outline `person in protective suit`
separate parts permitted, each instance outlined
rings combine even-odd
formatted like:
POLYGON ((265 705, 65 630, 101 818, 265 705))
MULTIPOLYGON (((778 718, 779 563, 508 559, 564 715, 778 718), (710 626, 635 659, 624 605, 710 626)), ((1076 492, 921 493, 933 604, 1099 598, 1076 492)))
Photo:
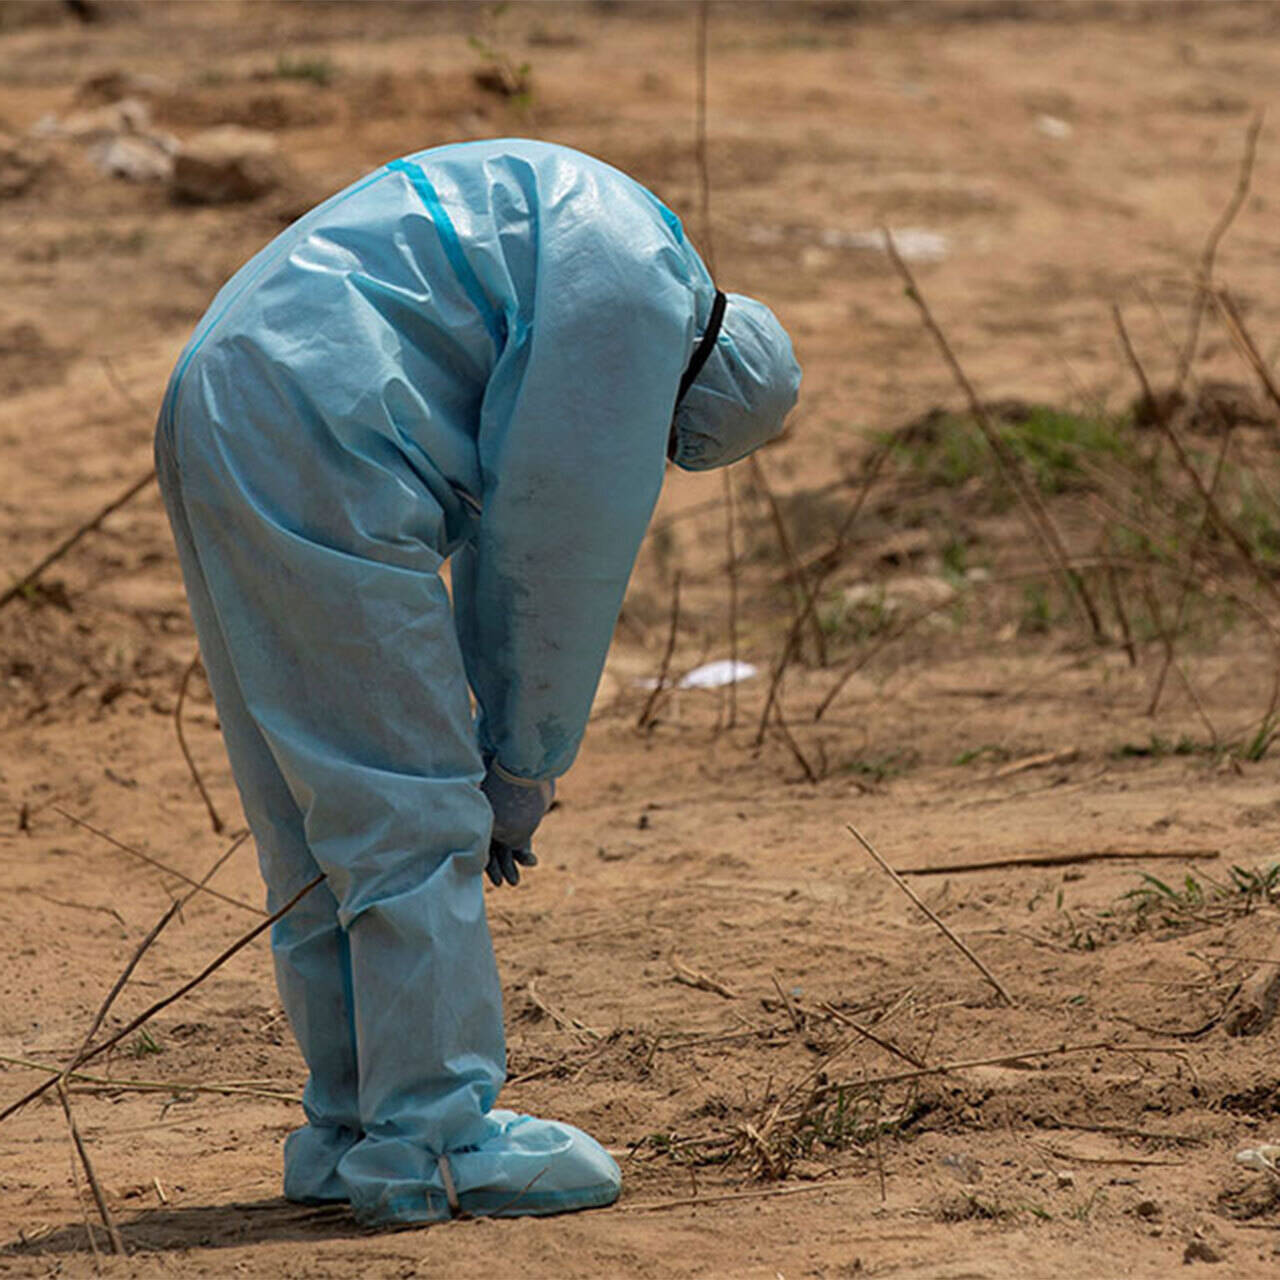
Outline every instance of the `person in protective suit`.
POLYGON ((643 187, 609 165, 560 146, 509 139, 444 146, 389 163, 312 210, 249 261, 221 290, 178 360, 157 428, 157 466, 207 673, 273 911, 321 872, 325 878, 273 927, 272 944, 280 996, 309 1069, 302 1126, 285 1143, 285 1196, 306 1203, 347 1201, 363 1223, 431 1222, 461 1211, 482 1215, 543 1214, 610 1204, 620 1193, 620 1171, 602 1146, 573 1126, 494 1109, 506 1066, 500 988, 483 902, 483 874, 514 883, 533 858, 529 843, 579 745, 633 564, 669 459, 688 470, 727 465, 776 435, 795 399, 800 375, 786 333, 762 303, 718 292, 676 217, 643 187), (451 559, 452 601, 439 571, 451 559))

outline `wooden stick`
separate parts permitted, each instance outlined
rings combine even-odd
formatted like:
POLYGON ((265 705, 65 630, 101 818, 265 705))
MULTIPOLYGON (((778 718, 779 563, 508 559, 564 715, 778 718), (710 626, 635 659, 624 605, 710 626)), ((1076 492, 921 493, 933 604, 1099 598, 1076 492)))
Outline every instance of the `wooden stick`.
POLYGON ((1100 616, 1082 577, 1072 568, 1062 539, 1033 482, 1028 480, 1019 461, 996 429, 933 315, 910 269, 899 254, 891 232, 882 226, 886 252, 905 285, 907 295, 920 312, 926 329, 932 337, 968 402, 971 415, 992 451, 1000 471, 1017 496, 1029 530, 1044 551, 1048 564, 1064 583, 1068 598, 1083 612, 1097 641, 1105 638, 1100 616))
POLYGON ((879 1036, 827 1002, 823 1002, 820 1007, 832 1018, 855 1031, 891 1054, 907 1062, 914 1067, 921 1068, 925 1066, 924 1062, 915 1055, 901 1048, 892 1042, 879 1036))
POLYGON ((1074 746, 1042 753, 1014 761, 999 768, 992 773, 991 780, 1002 780, 1030 770, 1054 765, 1072 763, 1079 757, 1079 749, 1074 746))
MULTIPOLYGON (((326 879, 322 873, 304 885, 288 902, 226 948, 196 975, 168 995, 154 1003, 109 1037, 68 1064, 68 1069, 73 1070, 104 1053, 147 1022, 154 1016, 187 994, 290 911, 303 897, 326 879)), ((61 1076, 51 1079, 34 1088, 0 1112, 0 1121, 6 1119, 46 1092, 61 1076)))
POLYGON ((199 793, 207 809, 214 832, 220 835, 225 825, 205 785, 186 741, 182 718, 182 712, 190 680, 201 660, 198 649, 185 670, 181 679, 174 712, 175 731, 181 751, 199 793))
POLYGON ((1020 1051, 983 1058, 949 1062, 916 1070, 829 1084, 828 1089, 851 1089, 906 1082, 954 1071, 1088 1052, 1175 1054, 1188 1052, 1184 1046, 1131 1045, 1106 1041, 1074 1045, 1066 1045, 1036 1050, 1020 1051))
POLYGON ((1280 391, 1277 387, 1269 367, 1249 333, 1241 315, 1228 290, 1222 288, 1214 291, 1213 298, 1219 315, 1234 345, 1258 377, 1267 395, 1276 406, 1280 408, 1280 391))
POLYGON ((666 687, 676 643, 680 613, 680 594, 681 570, 676 570, 673 581, 670 623, 666 645, 656 682, 638 717, 637 728, 644 730, 651 729, 655 722, 658 699, 666 687))
POLYGON ((673 950, 669 958, 673 971, 673 976, 675 980, 689 986, 716 994, 726 999, 737 999, 739 995, 734 989, 701 971, 692 968, 684 963, 673 950))
MULTIPOLYGON (((68 1130, 69 1148, 69 1164, 73 1191, 88 1241, 93 1260, 94 1275, 102 1275, 101 1256, 92 1224, 81 1193, 78 1169, 78 1154, 70 1130, 68 1130)), ((19 1237, 23 1244, 29 1243, 20 1228, 19 1237)))
POLYGON ((1208 860, 1220 858, 1220 851, 1212 848, 1188 848, 1184 849, 1105 849, 1036 854, 1027 856, 999 858, 966 862, 947 866, 928 866, 900 867, 896 869, 899 876, 924 876, 1025 867, 1048 867, 1079 864, 1102 860, 1174 859, 1181 860, 1208 860))
POLYGON ((764 494, 779 545, 788 568, 788 576, 800 594, 799 608, 807 616, 819 666, 825 668, 827 661, 826 641, 807 574, 800 564, 779 504, 757 453, 752 453, 747 460, 754 480, 764 494))
POLYGON ((68 553, 83 537, 95 529, 110 515, 123 506, 156 479, 156 470, 152 468, 104 506, 93 516, 79 526, 40 561, 0 594, 0 609, 36 583, 47 569, 68 553))
POLYGON ((847 828, 875 861, 907 896, 977 968, 1009 1007, 1014 1007, 1014 1001, 1000 982, 982 962, 919 897, 901 877, 881 856, 855 826, 848 822, 847 828))
POLYGON ((133 847, 125 844, 109 834, 57 806, 53 806, 54 811, 73 823, 105 840, 116 848, 169 875, 221 901, 260 916, 265 914, 261 908, 223 893, 199 882, 184 873, 133 847))
POLYGON ((75 1121, 66 1092, 60 1077, 56 1084, 57 1092, 71 1137, 85 1173, 90 1189, 106 1230, 113 1253, 119 1256, 127 1256, 127 1251, 98 1181, 90 1158, 75 1121))
POLYGON ((73 1071, 32 1060, 0 1054, 0 1063, 61 1076, 69 1084, 80 1083, 91 1087, 96 1091, 110 1091, 156 1093, 204 1093, 219 1096, 247 1096, 296 1103, 300 1100, 300 1094, 245 1085, 229 1084, 222 1085, 182 1080, 167 1081, 130 1078, 122 1079, 73 1071))
POLYGON ((726 508, 726 548, 729 589, 728 634, 731 678, 723 688, 726 694, 727 714, 723 727, 730 730, 736 727, 739 642, 739 591, 734 489, 730 468, 722 468, 722 477, 726 508))
POLYGON ((811 765, 796 741, 783 715, 781 697, 775 697, 773 704, 774 721, 784 742, 800 766, 807 781, 815 786, 820 780, 819 776, 811 765))
POLYGON ((602 1037, 600 1032, 561 1010, 543 997, 536 989, 536 978, 531 978, 526 988, 530 1001, 562 1029, 587 1036, 590 1040, 600 1040, 602 1037))
POLYGON ((842 1179, 796 1186, 790 1185, 777 1185, 757 1190, 657 1201, 634 1203, 621 1203, 618 1211, 648 1212, 750 1199, 781 1197, 841 1189, 862 1185, 862 1179, 842 1179))
POLYGON ((1198 347, 1200 330, 1206 303, 1213 287, 1213 276, 1217 250, 1221 241, 1239 213, 1248 195, 1256 156, 1257 145, 1265 114, 1259 110, 1253 117, 1246 131, 1244 150, 1235 186, 1227 204, 1212 228, 1202 251, 1198 272, 1197 287, 1188 324, 1188 333, 1178 360, 1178 386, 1184 382, 1194 362, 1198 347))
MULTIPOLYGON (((197 886, 180 899, 175 899, 141 942, 102 1002, 73 1059, 79 1059, 91 1043, 118 995, 126 984, 142 957, 169 923, 196 894, 204 889, 208 882, 247 838, 247 832, 235 839, 213 864, 197 886)), ((66 1075, 65 1071, 62 1078, 65 1084, 66 1075)))
MULTIPOLYGON (((1195 562, 1201 545, 1212 525, 1212 519, 1207 510, 1202 514, 1197 528, 1187 552, 1187 570, 1180 585, 1171 634, 1175 639, 1182 629, 1191 590, 1195 580, 1195 562)), ((1209 493, 1216 496, 1223 473, 1233 432, 1233 422, 1227 421, 1224 425, 1224 431, 1209 487, 1209 493)), ((1172 645, 1166 644, 1165 658, 1156 680, 1147 712, 1148 717, 1155 717, 1169 670, 1174 660, 1172 645)))
POLYGON ((1233 543, 1261 586, 1270 594, 1274 602, 1280 603, 1280 589, 1259 564, 1246 539, 1222 511, 1214 495, 1207 487, 1191 460, 1179 436, 1162 407, 1156 404, 1145 370, 1131 341, 1118 304, 1112 306, 1113 319, 1126 356, 1148 400, 1153 406, 1156 423, 1172 447, 1179 465, 1190 480, 1207 512, 1224 535, 1233 543))
POLYGON ((842 523, 828 552, 825 566, 820 569, 813 583, 811 593, 802 613, 795 618, 773 672, 753 744, 757 748, 763 743, 772 709, 788 667, 798 650, 801 636, 810 615, 815 614, 823 586, 839 565, 849 535, 881 470, 892 453, 894 441, 887 438, 873 454, 854 502, 842 523))

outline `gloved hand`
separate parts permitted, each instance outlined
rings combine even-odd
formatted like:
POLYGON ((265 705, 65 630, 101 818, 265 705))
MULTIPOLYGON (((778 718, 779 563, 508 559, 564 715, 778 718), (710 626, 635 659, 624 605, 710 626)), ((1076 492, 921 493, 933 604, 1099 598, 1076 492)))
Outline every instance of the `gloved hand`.
POLYGON ((518 866, 536 866, 536 860, 530 848, 532 836, 551 805, 555 790, 554 782, 529 780, 511 774, 494 759, 489 761, 481 788, 490 803, 494 817, 489 861, 486 869, 495 886, 504 880, 513 885, 519 882, 518 866))
POLYGON ((531 867, 537 865, 537 858, 530 849, 512 848, 494 839, 490 846, 489 860, 486 866, 486 872, 495 886, 501 886, 504 880, 512 886, 519 884, 519 866, 531 867))

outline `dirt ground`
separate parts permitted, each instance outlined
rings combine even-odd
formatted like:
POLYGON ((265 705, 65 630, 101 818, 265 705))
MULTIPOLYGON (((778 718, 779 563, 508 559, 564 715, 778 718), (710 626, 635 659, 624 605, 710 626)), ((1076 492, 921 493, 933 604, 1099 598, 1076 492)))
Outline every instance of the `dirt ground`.
MULTIPOLYGON (((843 634, 827 670, 806 650, 784 686, 795 753, 776 729, 754 746, 767 678, 725 694, 688 689, 662 698, 647 733, 635 727, 664 651, 675 570, 684 588, 671 671, 728 656, 724 491, 719 477, 672 475, 637 571, 585 747, 540 835, 541 867, 488 901, 507 997, 511 1107, 579 1123, 619 1155, 627 1186, 615 1209, 558 1219, 472 1222, 383 1235, 279 1199, 280 1153, 304 1078, 260 940, 93 1065, 69 1092, 76 1119, 130 1255, 98 1263, 104 1275, 849 1277, 1160 1276, 1186 1265, 1257 1277, 1280 1267, 1277 1181, 1236 1164, 1236 1151, 1280 1138, 1278 1031, 1229 1032, 1240 981, 1280 960, 1273 895, 1229 880, 1280 858, 1280 758, 1265 749, 1276 653, 1247 615, 1274 607, 1264 586, 1247 587, 1240 619, 1189 641, 1155 715, 1147 715, 1162 650, 1091 644, 1061 601, 1019 596, 896 634, 843 634), (1012 1008, 852 839, 850 821, 899 869, 1120 850, 1134 857, 915 876, 909 883, 1008 989, 1012 1008), (811 715, 842 668, 866 658, 821 721, 811 715)), ((721 285, 767 298, 794 335, 806 382, 790 432, 762 460, 802 559, 819 554, 855 498, 875 434, 961 400, 872 233, 884 221, 901 234, 920 284, 984 398, 1125 408, 1135 391, 1108 312, 1118 301, 1155 379, 1169 381, 1200 248, 1235 184, 1248 121, 1280 84, 1278 5, 919 4, 711 6, 708 136, 712 245, 721 285)), ((694 148, 696 9, 682 5, 115 4, 83 22, 58 6, 8 2, 0 18, 0 582, 15 579, 150 466, 152 421, 170 366, 214 291, 242 260, 317 199, 394 155, 452 139, 531 133, 603 155, 660 192, 704 246, 694 148), (178 140, 226 122, 272 132, 289 163, 279 186, 243 204, 176 204, 163 181, 131 182, 96 169, 89 144, 40 124, 132 95, 178 140), (472 76, 529 63, 532 93, 505 99, 472 76)), ((0 972, 0 1106, 24 1094, 76 1050, 103 996, 183 882, 112 844, 115 840, 199 879, 243 823, 203 681, 192 679, 183 724, 226 830, 216 835, 174 738, 174 702, 195 646, 160 499, 148 486, 0 612, 0 908, 9 959, 0 972)), ((0 1123, 0 1275, 90 1274, 92 1209, 53 1093, 0 1123)), ((958 523, 971 556, 1004 566, 1035 561, 1013 510, 984 514, 971 490, 907 496, 900 475, 874 487, 827 591, 939 582, 940 537, 958 523)), ((147 953, 106 1021, 111 1030, 179 985, 261 918, 252 846, 243 846, 147 953)), ((1280 333, 1280 153, 1264 129, 1250 193, 1217 259, 1268 359, 1280 333)), ((779 653, 792 606, 758 477, 738 468, 740 654, 766 671, 779 653)), ((1207 323, 1201 369, 1249 382, 1221 328, 1207 323)), ((1088 548, 1096 507, 1056 506, 1072 548, 1088 548)), ((1272 421, 1244 441, 1260 458, 1274 453, 1272 421)))

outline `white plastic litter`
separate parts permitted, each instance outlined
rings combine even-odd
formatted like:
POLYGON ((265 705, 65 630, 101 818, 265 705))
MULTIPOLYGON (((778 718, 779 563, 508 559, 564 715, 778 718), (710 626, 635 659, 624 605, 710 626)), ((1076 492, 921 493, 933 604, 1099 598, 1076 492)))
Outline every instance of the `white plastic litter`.
POLYGON ((1244 1149, 1236 1153, 1235 1159, 1236 1163, 1256 1171, 1269 1173, 1280 1178, 1280 1145, 1268 1144, 1255 1149, 1244 1149))
MULTIPOLYGON (((713 689, 753 678, 760 673, 753 664, 744 661, 718 660, 700 666, 688 672, 673 685, 679 689, 713 689)), ((637 687, 651 689, 657 687, 658 681, 651 676, 634 681, 637 687)))
MULTIPOLYGON (((949 248, 949 240, 944 234, 920 228, 891 228, 894 243, 900 256, 906 261, 925 262, 937 262, 945 258, 949 248)), ((886 247, 881 231, 848 232, 835 229, 824 229, 817 234, 818 241, 827 247, 848 248, 884 252, 886 247)))
POLYGON ((744 681, 758 675, 758 669, 746 661, 718 660, 698 667, 687 673, 679 682, 678 687, 686 689, 695 688, 710 689, 744 681))

